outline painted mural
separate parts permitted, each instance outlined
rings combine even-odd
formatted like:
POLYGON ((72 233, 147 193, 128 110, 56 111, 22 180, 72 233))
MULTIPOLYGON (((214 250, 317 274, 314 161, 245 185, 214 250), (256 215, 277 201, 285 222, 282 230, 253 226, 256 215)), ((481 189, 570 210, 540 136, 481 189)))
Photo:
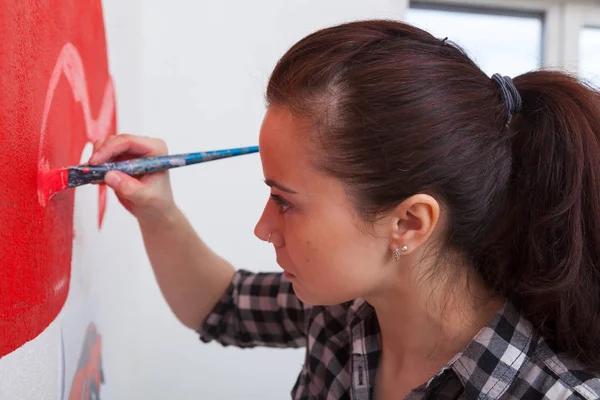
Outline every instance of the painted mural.
MULTIPOLYGON (((76 232, 74 228, 75 190, 64 190, 45 202, 38 189, 43 186, 44 172, 57 167, 79 164, 85 148, 89 148, 94 141, 116 133, 116 113, 114 89, 108 66, 101 0, 2 0, 0 4, 0 358, 15 351, 29 341, 34 340, 61 312, 69 293, 76 232)), ((98 398, 99 386, 102 382, 100 335, 92 321, 83 321, 88 328, 81 333, 80 360, 88 360, 77 367, 77 376, 71 385, 79 398, 98 398), (79 393, 94 393, 88 397, 79 393)), ((106 205, 106 189, 102 186, 93 187, 97 201, 94 224, 96 231, 101 228, 106 205)))

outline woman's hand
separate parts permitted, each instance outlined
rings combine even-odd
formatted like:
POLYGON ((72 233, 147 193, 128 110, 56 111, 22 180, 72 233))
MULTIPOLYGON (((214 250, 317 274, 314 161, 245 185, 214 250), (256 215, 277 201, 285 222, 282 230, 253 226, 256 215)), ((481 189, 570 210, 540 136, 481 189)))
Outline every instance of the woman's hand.
MULTIPOLYGON (((137 177, 133 177, 117 171, 111 171, 105 175, 105 183, 114 190, 121 204, 141 222, 150 222, 163 219, 173 213, 176 209, 173 197, 168 171, 159 172, 137 177)), ((134 158, 161 156, 168 154, 167 145, 163 140, 125 134, 121 134, 96 141, 94 145, 94 151, 89 161, 89 165, 97 165, 113 161, 121 161, 134 158)))

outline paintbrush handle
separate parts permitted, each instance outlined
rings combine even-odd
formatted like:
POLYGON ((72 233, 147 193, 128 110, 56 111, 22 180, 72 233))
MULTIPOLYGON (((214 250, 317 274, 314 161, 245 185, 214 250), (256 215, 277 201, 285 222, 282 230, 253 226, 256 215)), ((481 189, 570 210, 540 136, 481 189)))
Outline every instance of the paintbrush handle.
POLYGON ((170 169, 226 158, 258 152, 258 146, 245 147, 221 150, 151 157, 134 159, 116 162, 110 162, 96 166, 84 165, 69 168, 68 173, 68 187, 75 187, 90 183, 102 183, 107 172, 115 170, 134 176, 158 172, 170 169))

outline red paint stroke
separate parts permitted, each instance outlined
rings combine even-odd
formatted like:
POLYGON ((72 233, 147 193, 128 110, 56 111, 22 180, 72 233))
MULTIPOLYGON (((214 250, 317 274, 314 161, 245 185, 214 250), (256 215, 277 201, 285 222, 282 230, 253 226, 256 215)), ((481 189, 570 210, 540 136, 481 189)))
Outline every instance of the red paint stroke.
MULTIPOLYGON (((52 73, 45 98, 40 137, 38 172, 38 198, 40 205, 45 206, 49 196, 48 190, 56 189, 61 190, 66 186, 54 186, 53 176, 48 169, 49 162, 44 152, 48 148, 44 146, 45 142, 48 118, 56 89, 62 74, 66 77, 72 91, 73 97, 81 105, 85 122, 85 132, 90 143, 109 135, 115 108, 115 100, 113 83, 110 77, 106 83, 98 117, 94 119, 91 115, 90 104, 85 71, 81 57, 73 44, 67 42, 62 49, 52 73), (48 184, 47 179, 51 180, 48 184)), ((106 205, 106 197, 105 186, 99 186, 99 209, 98 222, 101 227, 106 205)))
POLYGON ((100 391, 101 385, 105 383, 103 370, 101 353, 102 349, 102 340, 97 331, 95 324, 91 323, 86 332, 76 372, 72 382, 69 396, 69 400, 94 399, 100 399, 100 391))
MULTIPOLYGON (((41 172, 79 164, 84 147, 89 142, 115 133, 116 120, 113 86, 108 67, 101 0, 1 0, 0 5, 0 123, 0 357, 13 351, 42 332, 57 316, 65 302, 69 287, 73 240, 74 190, 59 191, 44 207, 39 203, 38 182, 41 172)), ((100 186, 98 222, 100 227, 106 204, 106 188, 100 186)))
POLYGON ((63 168, 61 169, 55 169, 51 170, 41 169, 38 172, 38 195, 39 201, 42 206, 45 206, 53 194, 65 189, 68 185, 68 177, 69 173, 67 168, 63 168))

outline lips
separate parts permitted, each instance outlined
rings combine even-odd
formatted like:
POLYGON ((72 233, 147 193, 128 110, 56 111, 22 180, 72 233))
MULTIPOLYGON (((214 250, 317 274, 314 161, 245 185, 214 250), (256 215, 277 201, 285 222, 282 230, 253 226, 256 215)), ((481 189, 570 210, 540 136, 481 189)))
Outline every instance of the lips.
POLYGON ((286 271, 284 271, 284 276, 289 279, 291 279, 295 278, 295 275, 286 271))
POLYGON ((280 263, 280 258, 278 255, 276 259, 277 264, 281 267, 284 272, 284 276, 287 278, 295 278, 296 275, 291 272, 289 272, 287 268, 283 266, 281 262, 280 263))
POLYGON ((297 276, 291 272, 289 272, 287 267, 285 267, 281 261, 281 256, 278 254, 277 253, 275 260, 277 263, 277 265, 279 265, 283 271, 283 275, 287 278, 294 278, 297 276))

